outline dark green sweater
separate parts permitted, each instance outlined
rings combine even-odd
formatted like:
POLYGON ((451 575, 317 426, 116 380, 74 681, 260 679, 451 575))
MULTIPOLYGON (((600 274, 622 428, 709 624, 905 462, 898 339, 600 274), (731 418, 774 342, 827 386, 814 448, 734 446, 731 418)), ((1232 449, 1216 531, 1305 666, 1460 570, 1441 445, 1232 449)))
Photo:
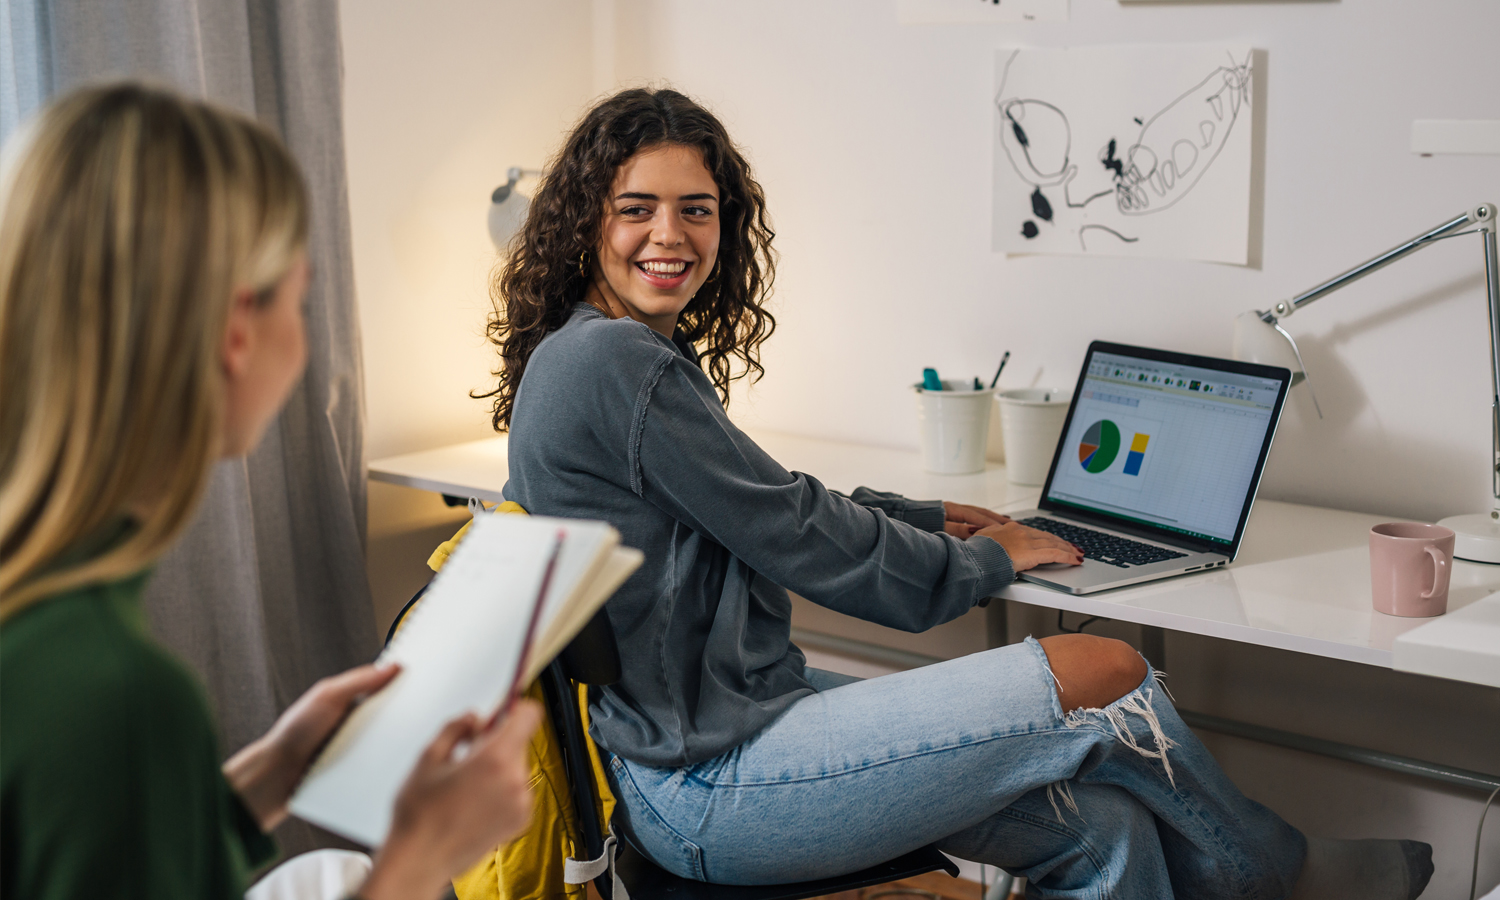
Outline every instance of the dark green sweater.
POLYGON ((242 898, 251 868, 269 861, 277 852, 222 776, 216 737, 204 695, 186 668, 148 636, 138 601, 147 573, 120 582, 89 587, 38 602, 0 626, 0 896, 21 900, 148 898, 154 900, 242 898))

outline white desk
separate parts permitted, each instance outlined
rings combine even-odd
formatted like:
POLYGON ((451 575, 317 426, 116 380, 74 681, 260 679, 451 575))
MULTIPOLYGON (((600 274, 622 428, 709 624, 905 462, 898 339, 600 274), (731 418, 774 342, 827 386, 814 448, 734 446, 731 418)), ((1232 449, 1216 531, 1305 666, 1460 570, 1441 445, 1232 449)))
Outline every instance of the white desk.
MULTIPOLYGON (((1500 687, 1500 567, 1458 561, 1454 567, 1448 615, 1434 619, 1401 619, 1372 611, 1366 533, 1382 517, 1263 500, 1256 504, 1238 560, 1228 568, 1078 597, 1018 581, 1000 594, 1007 600, 1418 673, 1500 687)), ((1001 512, 1034 506, 1039 489, 1010 485, 1001 466, 993 465, 982 474, 943 477, 922 472, 918 453, 758 432, 752 437, 787 468, 810 473, 833 489, 848 492, 861 484, 922 499, 940 499, 983 505, 1001 512)), ((498 503, 508 473, 505 436, 376 461, 369 466, 371 479, 498 503)))

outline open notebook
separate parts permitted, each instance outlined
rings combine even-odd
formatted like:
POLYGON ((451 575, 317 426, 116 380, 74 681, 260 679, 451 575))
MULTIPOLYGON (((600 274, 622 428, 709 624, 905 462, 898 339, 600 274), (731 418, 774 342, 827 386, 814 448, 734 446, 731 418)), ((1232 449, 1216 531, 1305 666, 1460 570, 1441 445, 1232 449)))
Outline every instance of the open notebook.
POLYGON ((400 663, 403 671, 389 685, 356 708, 325 747, 290 802, 291 813, 361 843, 378 847, 386 838, 397 793, 423 751, 447 722, 471 710, 486 718, 508 699, 514 687, 530 684, 644 559, 639 550, 620 547, 618 531, 603 522, 506 514, 480 514, 379 661, 400 663), (527 631, 535 631, 530 648, 525 647, 527 631))

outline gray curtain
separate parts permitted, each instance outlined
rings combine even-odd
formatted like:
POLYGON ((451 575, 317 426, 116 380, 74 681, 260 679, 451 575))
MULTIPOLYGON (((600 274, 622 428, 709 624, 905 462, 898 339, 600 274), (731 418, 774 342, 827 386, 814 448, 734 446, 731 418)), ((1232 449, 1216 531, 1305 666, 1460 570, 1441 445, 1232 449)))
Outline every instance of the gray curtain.
MULTIPOLYGON (((147 78, 255 116, 280 134, 303 167, 312 195, 308 313, 309 363, 306 376, 266 438, 246 459, 219 463, 203 506, 184 538, 163 558, 146 593, 147 612, 158 636, 201 674, 217 713, 226 754, 264 733, 280 711, 318 678, 367 661, 379 649, 364 566, 365 489, 362 373, 351 258, 341 101, 342 71, 337 1, 326 0, 0 0, 0 139, 47 99, 82 84, 117 77, 147 78)), ((286 850, 300 850, 318 841, 307 827, 294 825, 279 834, 286 850)))

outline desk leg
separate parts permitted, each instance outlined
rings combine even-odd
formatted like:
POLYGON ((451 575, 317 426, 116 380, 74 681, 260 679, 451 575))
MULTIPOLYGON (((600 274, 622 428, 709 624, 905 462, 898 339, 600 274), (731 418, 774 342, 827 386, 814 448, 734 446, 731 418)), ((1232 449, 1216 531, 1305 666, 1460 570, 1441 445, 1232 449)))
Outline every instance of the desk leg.
POLYGON ((1002 598, 991 598, 986 609, 986 632, 987 640, 986 647, 992 649, 1010 644, 1008 633, 1008 601, 1002 598))
POLYGON ((1166 664, 1165 655, 1165 633, 1163 628, 1154 626, 1142 625, 1141 630, 1142 654, 1155 670, 1161 671, 1166 664))

